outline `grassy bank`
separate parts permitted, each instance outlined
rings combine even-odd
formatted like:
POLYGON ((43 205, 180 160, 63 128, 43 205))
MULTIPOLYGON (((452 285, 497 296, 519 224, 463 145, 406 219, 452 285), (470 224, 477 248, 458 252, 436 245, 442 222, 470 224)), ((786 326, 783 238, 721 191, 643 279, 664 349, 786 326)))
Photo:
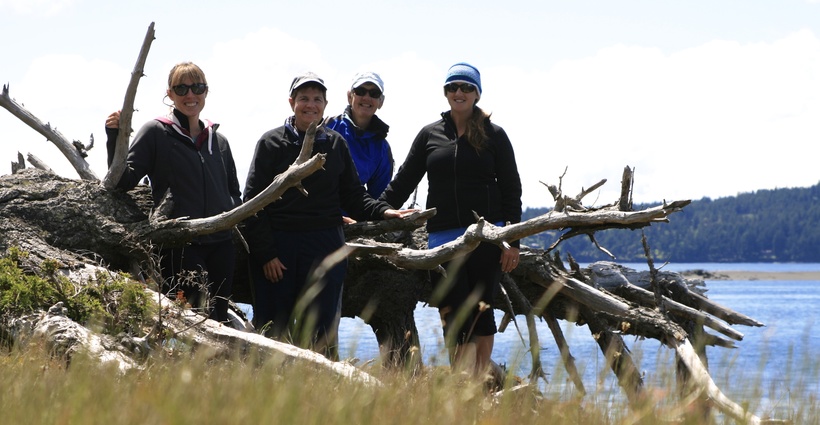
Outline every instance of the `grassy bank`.
MULTIPOLYGON (((452 373, 446 368, 429 368, 413 377, 389 372, 376 365, 366 369, 385 384, 379 387, 368 386, 273 359, 263 362, 248 360, 207 360, 200 358, 150 359, 146 370, 121 374, 78 357, 68 367, 37 350, 4 352, 0 354, 0 424, 318 424, 467 424, 655 424, 653 413, 669 418, 679 417, 686 412, 675 395, 673 372, 661 374, 647 386, 645 408, 630 409, 621 395, 591 394, 579 399, 570 391, 548 391, 544 397, 530 390, 515 391, 496 398, 487 395, 483 387, 452 373)), ((789 401, 790 411, 781 413, 780 419, 790 419, 799 424, 820 424, 817 394, 804 399, 789 401)), ((706 423, 694 414, 682 423, 695 424, 706 423)), ((760 400, 737 400, 753 406, 760 406, 760 400)), ((718 416, 714 423, 734 423, 718 416)), ((561 382, 562 377, 554 376, 550 385, 561 382)), ((751 378, 747 385, 762 385, 751 378)))

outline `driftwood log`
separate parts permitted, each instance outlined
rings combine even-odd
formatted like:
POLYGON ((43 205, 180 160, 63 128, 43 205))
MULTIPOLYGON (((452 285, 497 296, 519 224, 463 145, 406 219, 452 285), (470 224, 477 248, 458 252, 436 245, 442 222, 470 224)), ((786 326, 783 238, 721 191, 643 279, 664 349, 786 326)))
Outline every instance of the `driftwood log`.
MULTIPOLYGON (((428 251, 420 228, 434 210, 424 211, 406 219, 347 225, 349 268, 343 300, 343 316, 358 316, 371 325, 382 350, 384 365, 419 366, 418 336, 413 315, 417 302, 430 302, 429 274, 442 272, 440 264, 467 253, 483 241, 507 248, 509 242, 548 230, 564 231, 548 251, 522 250, 520 266, 502 280, 503 291, 492 307, 505 311, 505 318, 526 317, 533 357, 532 382, 542 377, 534 318, 546 319, 558 345, 560 356, 580 393, 584 393, 583 383, 574 366, 573 356, 556 320, 588 324, 631 404, 638 405, 643 398, 643 381, 622 337, 625 333, 656 339, 676 352, 690 399, 707 400, 724 413, 743 422, 757 423, 761 420, 724 396, 712 380, 705 365, 705 346, 731 347, 744 336, 730 325, 762 326, 757 321, 709 301, 697 291, 697 284, 675 274, 656 271, 649 257, 650 271, 641 274, 612 263, 598 263, 581 269, 568 254, 569 268, 553 248, 569 237, 585 235, 596 245, 595 232, 612 228, 635 229, 669 221, 669 216, 687 206, 691 201, 674 201, 639 211, 632 211, 632 170, 626 166, 621 183, 621 196, 614 204, 593 208, 583 206, 582 198, 604 183, 605 179, 573 197, 564 195, 561 185, 546 185, 556 205, 553 212, 500 229, 479 217, 458 240, 428 251)), ((119 178, 112 171, 100 182, 85 163, 83 152, 92 147, 69 142, 10 98, 7 85, 0 96, 0 104, 57 145, 75 166, 81 180, 56 176, 42 163, 35 169, 26 168, 22 155, 12 165, 12 174, 0 176, 0 253, 17 246, 31 254, 20 267, 33 272, 39 270, 45 260, 57 261, 60 269, 80 286, 95 268, 130 272, 133 276, 154 275, 151 246, 185 243, 197 235, 233 228, 293 187, 307 194, 298 182, 324 164, 322 155, 310 156, 312 139, 309 135, 298 160, 258 197, 232 211, 206 219, 189 220, 164 218, 162 206, 153 212, 148 189, 142 186, 126 194, 109 188, 119 178)), ((0 317, 0 337, 19 345, 39 335, 67 355, 79 349, 94 354, 102 361, 115 361, 120 369, 139 367, 145 335, 132 335, 118 341, 66 320, 58 304, 26 317, 0 317)), ((187 335, 196 347, 207 347, 220 354, 239 347, 305 361, 330 372, 377 384, 374 378, 351 366, 327 361, 313 353, 263 338, 237 316, 235 325, 245 331, 233 330, 178 307, 147 287, 162 309, 157 324, 187 335)), ((243 255, 238 256, 235 302, 252 302, 243 255)), ((138 75, 154 34, 151 24, 134 75, 138 75)), ((126 99, 122 114, 132 107, 126 99)), ((238 237, 237 252, 245 252, 238 237)))

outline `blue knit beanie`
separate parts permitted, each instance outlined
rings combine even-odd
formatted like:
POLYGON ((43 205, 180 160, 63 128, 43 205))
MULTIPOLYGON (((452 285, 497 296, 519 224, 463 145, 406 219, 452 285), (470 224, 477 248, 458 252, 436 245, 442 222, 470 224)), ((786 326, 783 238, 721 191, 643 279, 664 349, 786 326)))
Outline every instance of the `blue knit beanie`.
POLYGON ((480 97, 482 91, 480 74, 477 68, 465 62, 461 62, 449 67, 444 86, 452 82, 463 82, 471 84, 477 87, 478 93, 480 97))

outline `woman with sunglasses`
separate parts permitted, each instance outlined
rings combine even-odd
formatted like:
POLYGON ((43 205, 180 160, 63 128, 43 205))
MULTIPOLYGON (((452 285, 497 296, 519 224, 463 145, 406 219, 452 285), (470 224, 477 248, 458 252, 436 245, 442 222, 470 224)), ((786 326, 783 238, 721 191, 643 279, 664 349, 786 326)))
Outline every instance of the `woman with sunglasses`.
MULTIPOLYGON (((454 240, 463 234, 467 227, 476 222, 475 214, 496 225, 519 222, 521 218, 521 183, 511 142, 503 129, 490 121, 490 116, 476 105, 481 96, 481 83, 479 71, 468 63, 458 63, 449 68, 444 84, 443 92, 451 109, 441 114, 441 119, 422 128, 416 137, 403 164, 381 197, 395 207, 403 205, 426 173, 428 180, 427 208, 435 207, 438 213, 427 222, 428 248, 433 248, 454 240)), ((451 365, 458 370, 468 370, 481 380, 490 371, 492 350, 497 329, 491 307, 503 272, 511 272, 518 265, 519 241, 509 241, 512 247, 508 249, 484 242, 467 256, 442 265, 448 272, 446 277, 442 275, 431 276, 434 286, 431 304, 437 306, 442 320, 445 341, 450 352, 451 365)))
MULTIPOLYGON (((325 154, 324 168, 300 181, 307 195, 297 188, 290 188, 278 199, 244 222, 244 234, 250 248, 250 270, 254 291, 253 318, 257 327, 270 337, 310 348, 332 359, 338 359, 336 342, 344 277, 346 273, 346 260, 341 259, 327 266, 320 276, 312 276, 324 260, 345 245, 341 210, 348 212, 355 219, 375 220, 402 216, 415 210, 395 211, 386 203, 372 198, 361 184, 347 144, 340 134, 319 126, 315 136, 313 154, 325 154)), ((275 177, 288 169, 298 157, 307 130, 312 122, 321 123, 327 102, 325 82, 314 73, 303 73, 292 80, 288 100, 293 113, 282 125, 263 134, 257 144, 246 182, 244 198, 248 201, 265 189, 275 177)))
POLYGON ((350 89, 347 93, 348 104, 343 113, 325 121, 326 127, 340 133, 346 140, 355 164, 361 183, 366 186, 367 191, 373 198, 378 198, 384 190, 392 177, 394 163, 390 146, 386 140, 389 126, 376 115, 376 111, 384 105, 384 83, 380 76, 373 72, 363 72, 355 75, 350 89))
MULTIPOLYGON (((241 203, 241 194, 234 161, 227 139, 217 131, 219 125, 200 118, 208 92, 207 80, 201 68, 189 61, 174 66, 169 74, 166 95, 171 101, 170 114, 150 120, 138 131, 130 147, 126 161, 127 166, 117 186, 121 190, 131 190, 147 175, 150 181, 154 206, 158 206, 167 193, 172 197, 173 208, 168 217, 204 218, 233 209, 241 203)), ((170 248, 159 247, 159 259, 163 280, 162 291, 173 298, 184 299, 195 308, 207 308, 208 317, 223 322, 228 322, 228 301, 231 294, 234 271, 235 253, 231 231, 223 231, 198 237, 186 246, 170 248)), ((110 114, 106 121, 108 160, 110 167, 113 157, 118 131, 120 111, 110 114)))

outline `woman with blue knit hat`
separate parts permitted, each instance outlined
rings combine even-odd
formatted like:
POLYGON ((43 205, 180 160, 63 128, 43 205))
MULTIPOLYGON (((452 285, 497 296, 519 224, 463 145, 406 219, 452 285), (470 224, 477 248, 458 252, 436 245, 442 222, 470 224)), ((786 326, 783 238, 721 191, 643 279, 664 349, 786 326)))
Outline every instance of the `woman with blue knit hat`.
MULTIPOLYGON (((480 73, 473 65, 461 62, 450 67, 444 82, 443 91, 451 110, 441 113, 441 119, 426 126, 418 133, 403 164, 381 197, 395 208, 404 204, 426 173, 428 180, 427 208, 435 207, 438 213, 427 222, 428 249, 454 240, 463 234, 467 227, 476 222, 474 214, 498 225, 520 222, 522 189, 513 148, 505 130, 490 121, 490 115, 477 106, 482 92, 480 73)), ((491 306, 503 272, 511 272, 518 265, 519 241, 511 241, 512 248, 504 249, 491 243, 483 243, 465 257, 443 264, 449 276, 435 275, 432 304, 437 306, 442 319, 445 340, 450 351, 451 363, 455 368, 471 368, 476 377, 484 377, 489 370, 495 334, 497 330, 491 306)))

